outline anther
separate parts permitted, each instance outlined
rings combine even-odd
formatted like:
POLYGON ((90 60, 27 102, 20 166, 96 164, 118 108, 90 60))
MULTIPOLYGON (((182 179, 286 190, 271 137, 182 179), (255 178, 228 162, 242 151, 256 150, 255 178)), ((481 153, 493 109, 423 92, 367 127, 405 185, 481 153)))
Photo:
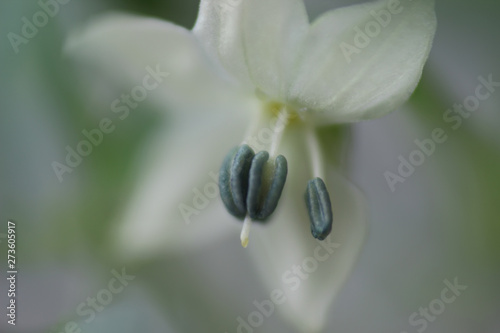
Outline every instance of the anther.
POLYGON ((255 155, 253 150, 247 145, 242 145, 231 150, 225 158, 221 167, 219 174, 219 186, 221 198, 227 210, 233 215, 241 219, 245 218, 240 236, 243 248, 247 246, 251 223, 254 220, 264 221, 273 213, 276 208, 286 181, 288 171, 286 158, 281 155, 277 156, 273 164, 268 162, 269 158, 269 153, 265 151, 260 152, 255 155))
POLYGON ((248 188, 248 175, 251 163, 254 153, 252 149, 246 145, 242 145, 241 147, 235 147, 226 155, 219 173, 219 187, 221 198, 227 210, 234 216, 240 218, 244 218, 247 212, 246 207, 246 199, 248 188))
POLYGON ((247 212, 246 202, 249 180, 249 174, 252 160, 255 155, 254 151, 247 145, 243 145, 239 147, 233 160, 231 167, 231 189, 234 202, 235 205, 239 211, 247 212))
POLYGON ((219 173, 219 185, 220 195, 223 202, 227 210, 235 217, 242 218, 246 215, 246 211, 240 211, 234 203, 230 184, 231 176, 231 168, 232 162, 237 151, 238 147, 235 147, 228 153, 224 159, 222 166, 219 173))
POLYGON ((264 151, 259 153, 253 158, 249 176, 249 186, 247 200, 247 207, 249 216, 254 220, 258 220, 262 221, 266 219, 273 213, 276 208, 286 181, 288 169, 287 168, 287 161, 285 157, 281 155, 277 156, 274 163, 274 169, 272 177, 266 177, 264 168, 269 158, 269 154, 264 151))
POLYGON ((332 228, 333 218, 331 203, 329 194, 324 181, 320 178, 314 178, 308 182, 305 195, 305 199, 310 219, 312 236, 320 240, 324 240, 330 233, 332 228))

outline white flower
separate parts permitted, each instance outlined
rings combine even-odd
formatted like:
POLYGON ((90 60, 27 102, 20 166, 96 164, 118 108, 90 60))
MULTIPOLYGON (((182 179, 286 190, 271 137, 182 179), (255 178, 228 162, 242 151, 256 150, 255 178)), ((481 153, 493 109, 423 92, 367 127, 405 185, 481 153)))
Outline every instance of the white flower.
MULTIPOLYGON (((225 155, 233 147, 247 142, 256 152, 269 150, 272 161, 278 153, 288 160, 288 178, 278 205, 269 222, 253 228, 248 250, 264 282, 270 290, 290 282, 286 272, 296 265, 303 265, 311 271, 298 288, 284 288, 288 301, 278 307, 286 318, 304 331, 319 331, 323 327, 329 305, 348 275, 361 248, 366 229, 365 209, 361 193, 338 174, 345 146, 342 130, 332 125, 378 117, 395 110, 411 95, 419 80, 433 40, 436 24, 433 0, 384 0, 337 9, 326 13, 310 24, 301 0, 202 0, 198 19, 192 31, 158 20, 116 15, 100 19, 71 39, 67 46, 68 52, 81 61, 100 64, 99 69, 119 80, 142 82, 146 66, 169 72, 168 79, 151 96, 170 112, 156 142, 143 157, 146 166, 141 169, 137 190, 118 224, 120 254, 129 260, 165 253, 171 255, 202 246, 234 231, 240 225, 227 211, 219 198, 212 199, 207 208, 182 206, 193 202, 193 189, 204 189, 210 182, 210 173, 217 174, 225 155), (308 181, 316 177, 323 178, 330 195, 334 214, 331 236, 320 245, 311 235, 304 195, 308 181), (276 125, 275 117, 285 120, 283 126, 276 125)), ((246 219, 242 242, 247 242, 250 219, 246 219)))

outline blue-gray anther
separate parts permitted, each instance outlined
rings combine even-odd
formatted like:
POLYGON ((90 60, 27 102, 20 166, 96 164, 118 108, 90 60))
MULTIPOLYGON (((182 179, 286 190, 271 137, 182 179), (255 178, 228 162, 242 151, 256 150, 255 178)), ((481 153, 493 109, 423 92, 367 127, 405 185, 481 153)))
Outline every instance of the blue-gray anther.
POLYGON ((330 197, 324 181, 320 178, 316 178, 308 181, 305 197, 305 199, 311 223, 311 231, 313 236, 319 240, 323 240, 330 234, 332 227, 333 217, 330 197))
POLYGON ((247 200, 247 207, 249 216, 254 220, 258 220, 262 221, 268 218, 273 213, 276 208, 286 181, 288 171, 286 158, 281 155, 277 156, 275 162, 274 171, 271 181, 270 179, 266 185, 266 180, 263 180, 264 167, 269 159, 269 154, 264 151, 259 153, 253 158, 249 176, 249 186, 247 200))
POLYGON ((230 182, 231 182, 231 167, 235 156, 238 149, 238 147, 235 147, 226 155, 219 173, 219 187, 221 198, 227 210, 234 216, 240 218, 244 218, 246 215, 246 210, 240 210, 234 203, 230 182))
POLYGON ((234 157, 231 167, 231 177, 230 181, 231 185, 231 190, 234 203, 238 210, 246 212, 247 210, 246 203, 248 188, 250 167, 251 167, 252 160, 255 155, 254 151, 249 147, 249 146, 245 144, 240 146, 234 157))

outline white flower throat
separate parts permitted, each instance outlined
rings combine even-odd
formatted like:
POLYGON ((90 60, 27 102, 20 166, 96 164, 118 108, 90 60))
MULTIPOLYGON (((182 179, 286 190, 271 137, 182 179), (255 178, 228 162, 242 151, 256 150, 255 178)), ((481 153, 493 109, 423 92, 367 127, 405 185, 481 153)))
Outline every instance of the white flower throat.
POLYGON ((305 196, 305 206, 308 210, 311 224, 312 235, 319 240, 325 239, 331 231, 333 219, 330 197, 325 184, 322 179, 323 175, 318 144, 313 126, 307 123, 307 110, 296 111, 290 107, 279 103, 263 103, 263 107, 242 144, 229 152, 224 160, 220 170, 219 185, 221 198, 228 212, 239 219, 244 219, 242 231, 240 237, 243 248, 248 246, 250 229, 252 221, 266 222, 276 209, 286 182, 288 171, 288 164, 285 156, 276 154, 285 129, 293 123, 298 123, 308 131, 309 147, 313 168, 314 178, 304 185, 306 189, 305 196))

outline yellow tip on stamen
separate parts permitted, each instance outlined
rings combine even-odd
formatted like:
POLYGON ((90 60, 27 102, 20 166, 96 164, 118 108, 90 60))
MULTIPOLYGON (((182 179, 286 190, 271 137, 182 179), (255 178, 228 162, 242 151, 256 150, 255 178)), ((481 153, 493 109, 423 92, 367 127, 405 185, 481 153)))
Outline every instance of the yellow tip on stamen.
POLYGON ((252 222, 251 218, 248 215, 243 222, 243 227, 240 235, 241 245, 245 248, 248 246, 249 240, 250 227, 252 222))

